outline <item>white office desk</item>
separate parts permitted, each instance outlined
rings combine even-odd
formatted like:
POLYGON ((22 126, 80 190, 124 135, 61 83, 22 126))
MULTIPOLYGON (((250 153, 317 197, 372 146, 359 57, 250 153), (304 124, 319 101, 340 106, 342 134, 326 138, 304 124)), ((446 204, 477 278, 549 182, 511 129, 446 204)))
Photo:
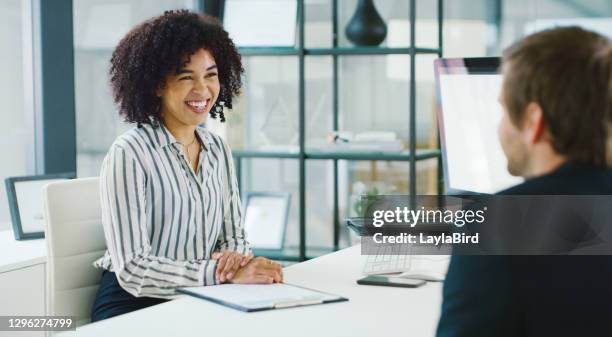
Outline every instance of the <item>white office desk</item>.
POLYGON ((36 239, 19 241, 15 240, 14 235, 12 230, 6 230, 4 231, 0 231, 0 273, 6 272, 45 263, 47 255, 45 243, 45 239, 36 239))
POLYGON ((347 297, 350 301, 337 303, 251 313, 245 313, 203 300, 186 296, 173 301, 81 327, 75 332, 64 333, 60 336, 144 336, 148 337, 213 336, 243 336, 247 337, 264 336, 305 336, 309 337, 320 336, 417 336, 422 337, 434 335, 440 312, 442 283, 430 283, 415 289, 356 285, 355 280, 360 277, 365 256, 361 256, 359 245, 285 268, 285 282, 297 284, 347 297))

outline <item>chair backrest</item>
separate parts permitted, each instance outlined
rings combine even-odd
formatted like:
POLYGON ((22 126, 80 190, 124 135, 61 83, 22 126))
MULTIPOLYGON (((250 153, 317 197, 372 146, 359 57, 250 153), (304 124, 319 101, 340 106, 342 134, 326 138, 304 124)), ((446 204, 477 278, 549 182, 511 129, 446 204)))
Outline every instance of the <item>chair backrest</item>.
POLYGON ((93 267, 92 263, 104 253, 106 245, 101 219, 101 210, 99 192, 99 178, 84 178, 52 183, 48 184, 43 190, 45 215, 45 234, 47 246, 47 315, 65 315, 76 316, 78 326, 89 323, 91 310, 100 281, 101 271, 93 267))

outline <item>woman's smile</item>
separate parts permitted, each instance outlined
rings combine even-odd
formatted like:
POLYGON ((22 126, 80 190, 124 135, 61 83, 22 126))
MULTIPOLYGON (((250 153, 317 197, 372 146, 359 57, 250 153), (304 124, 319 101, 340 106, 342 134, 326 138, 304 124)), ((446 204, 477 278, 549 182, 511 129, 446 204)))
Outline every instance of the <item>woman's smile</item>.
POLYGON ((197 100, 187 100, 185 101, 185 105, 192 111, 197 114, 202 114, 206 113, 208 107, 210 102, 210 99, 199 99, 197 100))

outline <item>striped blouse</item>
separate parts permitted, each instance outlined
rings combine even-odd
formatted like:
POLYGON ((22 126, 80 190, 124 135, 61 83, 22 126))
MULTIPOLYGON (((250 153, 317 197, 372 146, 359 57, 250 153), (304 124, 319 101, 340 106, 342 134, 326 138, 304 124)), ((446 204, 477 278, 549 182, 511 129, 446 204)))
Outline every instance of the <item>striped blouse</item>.
POLYGON ((196 174, 190 165, 181 146, 162 123, 157 127, 145 124, 125 133, 113 143, 102 165, 100 176, 102 219, 107 246, 104 256, 95 262, 94 266, 115 272, 120 285, 132 295, 165 298, 175 297, 175 288, 185 286, 213 285, 219 281, 215 279, 216 261, 211 259, 212 252, 229 250, 244 253, 251 251, 241 224, 241 209, 236 177, 230 150, 220 137, 201 127, 196 132, 202 145, 196 174))

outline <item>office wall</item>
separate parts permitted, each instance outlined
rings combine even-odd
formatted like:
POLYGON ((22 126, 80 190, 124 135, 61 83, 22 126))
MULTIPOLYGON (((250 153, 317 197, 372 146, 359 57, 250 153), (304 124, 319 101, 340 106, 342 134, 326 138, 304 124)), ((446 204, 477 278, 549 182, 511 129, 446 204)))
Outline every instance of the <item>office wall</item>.
MULTIPOLYGON (((30 130, 26 129, 26 117, 24 110, 22 51, 22 5, 20 0, 2 0, 0 4, 0 59, 0 73, 2 77, 0 84, 0 181, 9 176, 25 175, 28 167, 27 148, 29 143, 31 143, 30 130)), ((0 230, 10 229, 8 222, 10 218, 4 182, 3 180, 0 189, 0 230)))
POLYGON ((450 57, 485 56, 497 56, 514 41, 536 30, 557 25, 564 25, 573 24, 596 30, 608 36, 612 36, 612 3, 608 0, 464 0, 445 0, 445 23, 444 36, 445 56, 450 57))

